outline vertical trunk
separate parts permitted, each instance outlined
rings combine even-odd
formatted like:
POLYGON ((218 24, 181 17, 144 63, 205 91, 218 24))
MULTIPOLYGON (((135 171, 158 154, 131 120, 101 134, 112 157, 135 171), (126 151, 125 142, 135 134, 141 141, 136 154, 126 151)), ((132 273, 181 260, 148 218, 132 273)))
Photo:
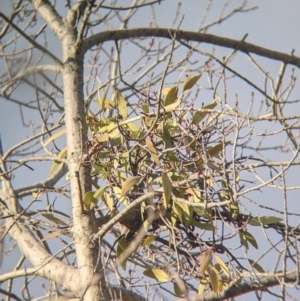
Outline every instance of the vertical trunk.
POLYGON ((76 249, 77 262, 80 274, 83 292, 85 292, 84 296, 84 300, 101 300, 100 292, 98 284, 102 276, 96 273, 98 269, 96 265, 100 255, 97 246, 91 246, 89 239, 90 235, 97 231, 93 212, 86 210, 83 205, 83 198, 85 193, 91 189, 90 168, 87 163, 86 156, 87 127, 85 117, 83 91, 83 56, 75 54, 75 35, 68 33, 63 40, 64 69, 62 73, 64 89, 65 113, 65 119, 67 138, 68 164, 70 179, 73 221, 74 225, 74 241, 76 249))

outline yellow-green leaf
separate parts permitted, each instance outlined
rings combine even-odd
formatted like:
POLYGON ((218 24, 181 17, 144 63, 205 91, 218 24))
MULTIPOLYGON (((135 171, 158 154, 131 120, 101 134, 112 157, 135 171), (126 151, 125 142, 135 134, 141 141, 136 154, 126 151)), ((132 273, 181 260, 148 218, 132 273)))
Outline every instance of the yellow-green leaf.
POLYGON ((249 220, 249 224, 253 226, 257 226, 273 224, 277 223, 282 221, 282 218, 271 216, 263 216, 261 217, 253 217, 249 220))
POLYGON ((165 107, 174 103, 177 98, 178 89, 175 85, 175 87, 172 87, 167 93, 166 97, 164 101, 164 105, 165 107))
POLYGON ((94 102, 98 104, 101 108, 102 109, 111 109, 115 107, 115 103, 111 100, 103 98, 96 98, 98 99, 94 99, 94 102))
MULTIPOLYGON (((49 172, 48 176, 51 176, 56 169, 63 163, 58 161, 53 161, 55 162, 53 163, 49 172)), ((62 149, 59 153, 57 157, 60 159, 65 159, 67 156, 67 148, 63 148, 65 149, 62 149)))
POLYGON ((222 270, 225 274, 226 276, 230 277, 230 273, 226 265, 219 256, 216 255, 214 256, 216 260, 220 266, 222 270))
POLYGON ((90 209, 93 209, 97 201, 97 200, 94 196, 95 191, 88 191, 90 192, 86 192, 86 193, 83 200, 85 206, 90 209))
POLYGON ((49 138, 48 138, 44 144, 44 146, 46 146, 51 142, 57 138, 65 134, 66 133, 66 129, 64 128, 54 134, 49 138))
POLYGON ((162 173, 162 183, 164 194, 164 206, 167 208, 171 198, 172 186, 172 184, 167 173, 162 173))
POLYGON ((248 242, 244 234, 244 231, 239 231, 239 235, 241 240, 242 245, 243 245, 247 248, 245 249, 249 249, 248 242))
POLYGON ((182 223, 183 223, 185 227, 189 227, 191 223, 192 218, 193 208, 192 208, 186 204, 181 202, 175 202, 175 206, 179 207, 178 209, 182 210, 181 211, 181 213, 179 217, 180 218, 182 223))
POLYGON ((115 204, 113 198, 111 197, 109 193, 105 193, 104 196, 103 200, 105 203, 107 207, 110 211, 111 213, 115 212, 115 206, 114 206, 115 204))
POLYGON ((121 197, 124 197, 129 190, 135 185, 139 182, 142 177, 140 176, 135 176, 128 178, 122 185, 121 197))
POLYGON ((148 150, 149 150, 154 161, 158 166, 161 166, 161 164, 159 160, 158 154, 155 147, 154 146, 152 142, 148 137, 146 140, 146 144, 148 148, 148 150))
POLYGON ((148 236, 144 242, 143 243, 144 246, 147 246, 151 244, 151 242, 152 242, 157 238, 154 236, 148 236))
MULTIPOLYGON (((174 283, 174 291, 177 296, 181 296, 185 294, 186 292, 186 288, 184 287, 185 286, 181 287, 176 283, 174 283)), ((183 282, 182 283, 183 285, 183 282)))
POLYGON ((200 72, 198 75, 191 77, 189 74, 184 81, 183 86, 183 92, 192 88, 196 83, 199 79, 201 77, 202 73, 200 72))
POLYGON ((211 103, 205 106, 200 110, 197 111, 194 115, 192 119, 192 121, 195 125, 196 124, 200 123, 209 112, 205 112, 205 110, 212 109, 216 107, 217 103, 216 99, 215 101, 214 99, 211 103))
POLYGON ((167 125, 164 125, 163 128, 163 134, 165 145, 165 147, 166 149, 174 147, 173 146, 172 139, 169 131, 167 125))
POLYGON ((204 281, 202 282, 201 280, 201 282, 198 289, 198 295, 203 295, 205 288, 207 284, 206 280, 204 283, 204 281))
POLYGON ((144 275, 151 278, 156 280, 160 282, 165 282, 169 281, 169 277, 166 272, 160 269, 156 268, 151 268, 153 269, 148 269, 143 272, 144 275))
POLYGON ((180 99, 175 102, 169 105, 165 106, 165 112, 170 112, 172 111, 179 106, 180 102, 181 102, 180 99))
POLYGON ((227 141, 223 144, 224 143, 220 143, 216 145, 215 146, 210 148, 208 152, 211 157, 218 157, 220 152, 224 149, 222 148, 225 147, 232 142, 228 141, 227 141))
POLYGON ((99 190, 98 188, 94 194, 94 198, 98 199, 101 198, 105 191, 107 187, 108 186, 102 186, 104 187, 100 187, 99 190))
POLYGON ((209 279, 210 277, 212 287, 214 292, 218 292, 222 286, 222 282, 219 280, 221 280, 220 276, 218 272, 214 267, 210 266, 209 266, 207 270, 207 271, 209 275, 209 279))
POLYGON ((127 260, 120 262, 119 259, 124 250, 128 247, 129 243, 129 241, 128 243, 124 237, 119 240, 116 252, 116 255, 118 259, 118 261, 120 264, 123 270, 126 270, 126 266, 127 260))
POLYGON ((120 115, 123 117, 123 120, 127 119, 128 114, 127 111, 127 102, 118 89, 115 89, 114 94, 115 100, 116 98, 117 108, 118 110, 120 115))

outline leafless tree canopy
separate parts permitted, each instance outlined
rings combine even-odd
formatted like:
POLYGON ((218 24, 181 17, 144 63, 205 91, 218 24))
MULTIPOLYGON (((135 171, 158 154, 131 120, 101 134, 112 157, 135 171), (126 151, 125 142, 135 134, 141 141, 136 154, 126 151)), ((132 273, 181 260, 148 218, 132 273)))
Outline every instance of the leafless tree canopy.
POLYGON ((257 9, 245 0, 235 7, 231 1, 200 1, 204 10, 199 13, 199 24, 191 31, 184 30, 183 9, 187 4, 169 0, 97 1, 88 0, 58 1, 36 0, 27 1, 13 0, 0 4, 0 64, 1 111, 19 118, 1 128, 1 132, 10 133, 13 143, 2 140, 0 159, 1 258, 0 295, 7 300, 232 300, 238 297, 274 300, 299 300, 299 205, 299 103, 296 77, 300 63, 300 57, 249 43, 246 35, 239 40, 210 34, 210 30, 241 14, 251 14, 257 9), (161 27, 157 12, 165 9, 170 25, 161 27), (219 16, 210 22, 213 4, 219 8, 219 16), (276 74, 265 67, 267 61, 278 69, 276 74))

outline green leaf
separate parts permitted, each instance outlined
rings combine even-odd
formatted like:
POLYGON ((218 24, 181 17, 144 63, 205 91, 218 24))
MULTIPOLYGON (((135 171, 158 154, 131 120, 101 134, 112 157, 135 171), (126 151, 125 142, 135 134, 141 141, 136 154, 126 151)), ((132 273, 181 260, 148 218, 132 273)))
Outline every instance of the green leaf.
POLYGON ((164 194, 164 204, 166 208, 167 208, 171 198, 172 184, 167 173, 162 173, 161 179, 162 177, 162 183, 164 194))
POLYGON ((256 269, 257 271, 261 273, 265 273, 264 269, 257 263, 254 261, 250 259, 248 259, 248 260, 252 267, 256 269))
POLYGON ((51 142, 57 138, 65 134, 66 133, 66 129, 64 128, 54 134, 49 138, 48 138, 44 144, 44 147, 48 145, 51 142))
MULTIPOLYGON (((53 161, 55 162, 53 163, 49 172, 48 176, 51 176, 57 169, 62 163, 62 162, 57 161, 53 161)), ((67 156, 67 148, 63 148, 65 149, 62 149, 59 153, 57 157, 61 159, 65 159, 67 156)))
POLYGON ((154 161, 158 166, 161 166, 161 164, 159 160, 158 154, 155 147, 154 146, 152 142, 148 137, 146 140, 146 144, 148 148, 148 150, 149 150, 154 161))
POLYGON ((249 219, 249 224, 253 226, 259 226, 264 225, 275 224, 282 221, 283 219, 278 217, 270 216, 263 216, 261 217, 251 217, 250 221, 249 219))
POLYGON ((119 113, 123 118, 123 120, 126 120, 128 115, 127 110, 127 102, 119 90, 115 88, 114 95, 116 100, 117 106, 117 110, 118 108, 119 113))
POLYGON ((258 246, 256 241, 253 235, 246 231, 244 231, 244 234, 246 238, 252 245, 254 247, 257 249, 258 249, 258 246))
POLYGON ((205 112, 204 110, 211 109, 215 108, 217 104, 216 100, 213 100, 211 103, 205 106, 201 109, 197 111, 194 115, 192 119, 192 121, 194 124, 198 124, 204 119, 206 115, 210 114, 209 112, 205 112))
POLYGON ((139 182, 142 177, 140 176, 134 176, 129 178, 122 184, 122 188, 121 197, 124 197, 129 190, 135 185, 139 182))
POLYGON ((175 202, 175 205, 177 208, 178 213, 180 210, 180 214, 178 214, 178 216, 185 227, 189 227, 190 224, 193 216, 192 215, 193 211, 191 207, 184 203, 180 202, 175 202))
POLYGON ((175 87, 172 87, 167 93, 166 97, 164 101, 164 107, 168 106, 169 105, 174 103, 177 98, 178 89, 175 85, 175 87))
POLYGON ((244 234, 244 231, 240 230, 242 231, 239 231, 239 235, 241 240, 242 245, 246 247, 247 251, 249 248, 248 242, 244 234))
POLYGON ((97 201, 97 200, 94 196, 95 191, 88 191, 90 192, 86 192, 86 193, 83 200, 85 206, 90 209, 90 210, 94 208, 97 201))
POLYGON ((258 249, 258 246, 256 241, 252 234, 251 234, 248 232, 244 230, 242 230, 241 232, 240 230, 240 235, 242 243, 248 250, 249 246, 248 248, 248 242, 254 247, 257 249, 258 249))
POLYGON ((193 77, 192 78, 189 74, 184 81, 183 86, 183 92, 192 88, 196 83, 199 79, 201 77, 202 73, 201 73, 197 75, 193 77))
POLYGON ((143 272, 144 275, 148 277, 152 278, 160 282, 165 282, 169 281, 169 277, 166 272, 160 269, 156 268, 151 268, 153 269, 148 269, 143 272))
POLYGON ((165 145, 165 147, 166 149, 174 147, 173 146, 172 139, 168 129, 167 125, 164 125, 163 128, 163 134, 165 145))
POLYGON ((192 219, 191 224, 203 230, 207 230, 210 231, 216 230, 215 229, 214 225, 209 222, 201 222, 197 221, 194 219, 192 219))

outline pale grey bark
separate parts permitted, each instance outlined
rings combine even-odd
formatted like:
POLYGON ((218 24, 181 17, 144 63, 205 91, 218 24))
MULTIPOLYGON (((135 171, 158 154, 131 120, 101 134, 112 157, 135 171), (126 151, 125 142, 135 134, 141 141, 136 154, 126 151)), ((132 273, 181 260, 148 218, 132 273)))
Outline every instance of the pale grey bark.
POLYGON ((107 41, 116 41, 125 39, 147 37, 152 37, 172 39, 181 40, 184 42, 193 42, 206 43, 237 50, 246 53, 252 53, 267 58, 276 60, 299 67, 300 67, 300 58, 295 56, 261 47, 254 44, 248 43, 242 40, 236 40, 224 37, 209 34, 190 31, 179 30, 164 28, 132 28, 130 29, 125 29, 109 30, 92 35, 83 41, 82 50, 85 52, 94 46, 107 41))

